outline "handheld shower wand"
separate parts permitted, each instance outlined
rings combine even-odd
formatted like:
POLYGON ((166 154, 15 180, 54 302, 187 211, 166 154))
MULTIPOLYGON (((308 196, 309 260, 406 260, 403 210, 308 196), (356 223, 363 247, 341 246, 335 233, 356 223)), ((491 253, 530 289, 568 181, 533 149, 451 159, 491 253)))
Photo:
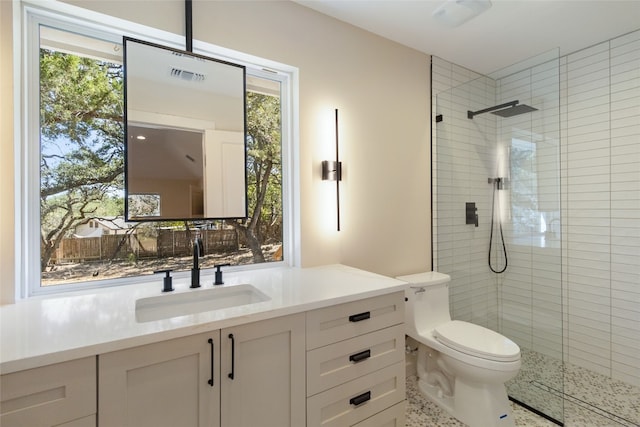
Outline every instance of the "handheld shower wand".
MULTIPOLYGON (((504 181, 505 178, 496 178, 489 178, 488 182, 493 185, 493 197, 492 201, 491 224, 490 238, 488 254, 488 264, 491 271, 497 274, 505 273, 508 263, 507 253, 502 226, 502 221, 500 217, 498 219, 499 231, 502 244, 502 249, 504 256, 504 267, 501 269, 495 269, 492 264, 491 255, 493 240, 493 235, 495 214, 496 196, 497 191, 503 189, 504 181)), ((498 200, 498 213, 500 213, 499 204, 499 197, 498 200)))

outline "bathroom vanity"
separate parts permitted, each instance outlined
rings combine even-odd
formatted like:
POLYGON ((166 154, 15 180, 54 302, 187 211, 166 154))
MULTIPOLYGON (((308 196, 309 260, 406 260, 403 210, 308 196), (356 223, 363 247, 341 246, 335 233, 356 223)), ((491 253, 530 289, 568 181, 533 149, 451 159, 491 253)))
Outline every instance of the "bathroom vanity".
MULTIPOLYGON (((1 385, 0 424, 4 427, 16 425, 81 427, 88 426, 248 426, 404 426, 405 379, 404 354, 404 282, 336 264, 309 269, 275 268, 226 274, 224 289, 249 283, 268 298, 259 302, 153 320, 136 318, 136 302, 161 295, 158 282, 26 301, 0 308, 2 334, 0 352, 1 385)), ((210 296, 212 278, 203 276, 204 290, 188 290, 188 282, 176 280, 176 293, 201 292, 210 296)))

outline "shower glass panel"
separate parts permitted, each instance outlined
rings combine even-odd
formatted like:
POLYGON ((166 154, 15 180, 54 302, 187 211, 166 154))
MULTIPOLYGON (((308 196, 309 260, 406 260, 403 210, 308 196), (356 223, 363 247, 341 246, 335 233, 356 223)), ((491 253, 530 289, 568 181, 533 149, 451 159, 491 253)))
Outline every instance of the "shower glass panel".
POLYGON ((433 184, 434 212, 433 224, 434 269, 452 276, 450 301, 452 317, 481 325, 497 331, 515 341, 522 349, 522 367, 518 376, 507 384, 509 397, 563 423, 563 325, 560 178, 560 64, 557 51, 553 51, 488 76, 471 75, 468 82, 451 87, 434 83, 434 107, 433 184), (477 221, 467 221, 466 203, 475 203, 477 221))

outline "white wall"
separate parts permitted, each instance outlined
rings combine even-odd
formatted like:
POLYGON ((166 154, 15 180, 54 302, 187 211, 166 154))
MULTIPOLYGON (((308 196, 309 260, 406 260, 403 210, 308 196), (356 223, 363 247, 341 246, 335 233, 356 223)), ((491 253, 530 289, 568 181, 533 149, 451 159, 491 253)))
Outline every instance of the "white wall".
POLYGON ((338 262, 388 275, 430 269, 429 100, 429 57, 290 2, 231 2, 194 2, 194 36, 223 46, 300 67, 300 114, 302 237, 302 261, 304 265, 338 262), (334 108, 339 108, 340 128, 340 145, 344 179, 341 185, 341 232, 335 232, 334 185, 320 180, 320 161, 334 158, 334 108))
MULTIPOLYGON (((193 1, 193 30, 195 39, 287 64, 299 68, 300 156, 301 212, 301 255, 303 267, 331 263, 342 263, 392 276, 430 270, 430 226, 429 135, 430 100, 429 56, 374 35, 291 2, 273 1, 193 1), (334 108, 340 109, 340 133, 344 178, 341 188, 341 233, 335 230, 335 186, 320 180, 320 162, 334 157, 334 108)), ((150 1, 72 0, 67 3, 180 34, 184 26, 184 2, 180 0, 150 1)), ((14 179, 2 180, 3 190, 12 186, 14 179)), ((2 257, 2 267, 12 268, 13 264, 2 257)), ((11 29, 2 25, 2 41, 11 29)), ((13 282, 3 282, 3 289, 12 288, 13 282)), ((12 232, 5 240, 13 241, 12 232)))
POLYGON ((14 299, 14 264, 15 260, 14 247, 14 206, 12 202, 14 198, 14 142, 13 134, 14 130, 13 123, 14 118, 13 109, 13 92, 12 45, 13 37, 11 33, 13 13, 12 2, 6 1, 0 1, 0 154, 0 201, 0 242, 0 271, 2 271, 2 278, 0 282, 0 304, 11 303, 14 299))

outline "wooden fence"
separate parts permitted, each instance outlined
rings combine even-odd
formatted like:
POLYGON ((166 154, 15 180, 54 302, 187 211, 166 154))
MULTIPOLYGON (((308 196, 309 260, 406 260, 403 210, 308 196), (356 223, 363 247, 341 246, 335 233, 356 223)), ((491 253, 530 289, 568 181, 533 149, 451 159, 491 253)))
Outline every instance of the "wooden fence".
MULTIPOLYGON (((189 256, 193 253, 191 241, 193 233, 185 230, 168 230, 160 229, 155 237, 143 237, 135 234, 119 235, 104 235, 100 237, 82 238, 64 238, 52 258, 52 262, 72 262, 94 260, 126 259, 131 256, 138 258, 160 258, 189 256)), ((204 230, 200 231, 205 254, 216 254, 234 252, 239 249, 239 240, 237 232, 233 229, 225 229, 221 230, 204 230)))

